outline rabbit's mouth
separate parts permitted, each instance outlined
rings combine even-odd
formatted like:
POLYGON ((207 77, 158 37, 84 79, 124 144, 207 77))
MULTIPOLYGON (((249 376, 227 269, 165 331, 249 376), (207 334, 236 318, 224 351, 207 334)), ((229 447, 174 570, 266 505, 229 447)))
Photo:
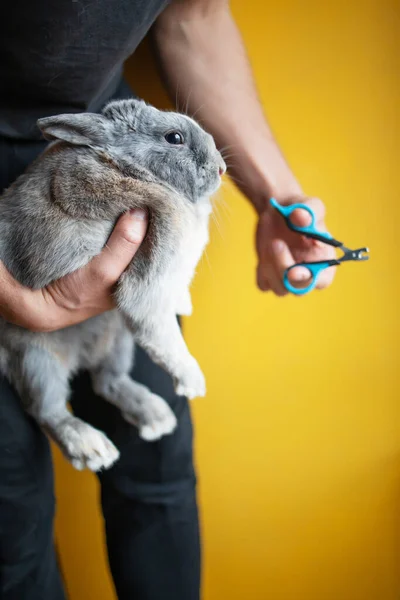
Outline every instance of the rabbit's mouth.
POLYGON ((215 157, 205 165, 199 169, 199 187, 202 195, 207 193, 211 195, 218 189, 221 184, 221 177, 225 174, 227 167, 221 155, 215 157))

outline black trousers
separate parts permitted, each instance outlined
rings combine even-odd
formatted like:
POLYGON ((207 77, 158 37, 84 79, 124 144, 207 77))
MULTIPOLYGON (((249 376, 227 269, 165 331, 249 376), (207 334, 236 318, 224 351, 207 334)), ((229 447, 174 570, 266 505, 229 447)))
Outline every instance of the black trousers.
MULTIPOLYGON (((100 474, 102 509, 104 514, 109 561, 118 596, 122 600, 198 600, 200 580, 200 552, 198 519, 192 451, 192 425, 187 401, 175 395, 169 376, 151 362, 145 353, 138 349, 133 372, 135 380, 148 386, 168 401, 178 417, 178 426, 175 433, 156 442, 145 442, 139 438, 136 429, 124 421, 116 408, 93 394, 87 373, 83 373, 73 381, 72 406, 75 414, 107 433, 121 452, 121 458, 111 469, 100 474)), ((0 600, 64 600, 65 594, 58 569, 53 542, 53 526, 54 506, 52 461, 48 441, 37 425, 24 412, 14 390, 5 379, 0 379, 0 600)), ((42 142, 11 142, 0 138, 0 190, 4 189, 17 177, 44 147, 42 142)))

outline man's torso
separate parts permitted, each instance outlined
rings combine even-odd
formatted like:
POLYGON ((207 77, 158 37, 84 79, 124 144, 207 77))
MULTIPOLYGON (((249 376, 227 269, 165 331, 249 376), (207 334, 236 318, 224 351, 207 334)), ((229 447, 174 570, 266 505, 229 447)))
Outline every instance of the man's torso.
POLYGON ((0 96, 0 136, 25 139, 36 139, 41 136, 35 125, 39 117, 65 112, 97 111, 115 92, 120 81, 124 61, 136 48, 169 0, 10 0, 1 3, 0 14, 0 78, 2 90, 0 96))

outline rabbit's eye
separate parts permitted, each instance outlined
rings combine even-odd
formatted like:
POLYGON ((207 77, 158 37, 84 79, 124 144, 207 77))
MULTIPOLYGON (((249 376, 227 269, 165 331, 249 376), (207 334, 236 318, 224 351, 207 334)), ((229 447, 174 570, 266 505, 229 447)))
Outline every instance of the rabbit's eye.
POLYGON ((165 140, 170 144, 176 145, 180 145, 184 144, 184 139, 182 134, 178 131, 169 131, 165 136, 165 140))

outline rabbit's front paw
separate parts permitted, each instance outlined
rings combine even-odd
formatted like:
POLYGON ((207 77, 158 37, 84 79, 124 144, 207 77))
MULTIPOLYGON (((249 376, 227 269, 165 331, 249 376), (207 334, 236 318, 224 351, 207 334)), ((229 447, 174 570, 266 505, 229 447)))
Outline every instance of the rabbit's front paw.
POLYGON ((204 376, 197 362, 194 359, 183 368, 180 375, 175 380, 175 390, 178 395, 187 397, 189 399, 201 396, 205 396, 206 392, 206 384, 204 376))
POLYGON ((190 293, 189 290, 184 290, 184 291, 181 296, 179 296, 178 300, 178 304, 176 312, 179 315, 185 316, 189 316, 191 315, 193 310, 190 293))

